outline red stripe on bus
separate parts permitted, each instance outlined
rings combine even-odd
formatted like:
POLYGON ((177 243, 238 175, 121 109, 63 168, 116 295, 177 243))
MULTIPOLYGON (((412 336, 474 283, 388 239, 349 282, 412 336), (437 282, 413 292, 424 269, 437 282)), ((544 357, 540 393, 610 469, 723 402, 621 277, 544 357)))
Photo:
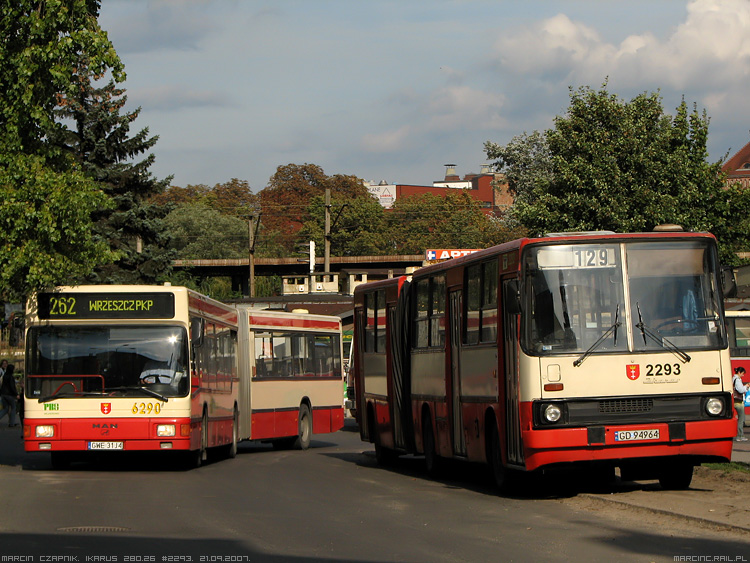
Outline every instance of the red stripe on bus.
POLYGON ((257 324, 261 326, 306 329, 320 329, 337 330, 340 324, 336 321, 329 321, 313 319, 278 317, 274 317, 251 314, 249 317, 250 323, 254 328, 257 324))
POLYGON ((191 295, 189 298, 189 307, 191 310, 210 315, 235 325, 238 323, 238 316, 236 311, 225 308, 213 303, 202 300, 191 295))

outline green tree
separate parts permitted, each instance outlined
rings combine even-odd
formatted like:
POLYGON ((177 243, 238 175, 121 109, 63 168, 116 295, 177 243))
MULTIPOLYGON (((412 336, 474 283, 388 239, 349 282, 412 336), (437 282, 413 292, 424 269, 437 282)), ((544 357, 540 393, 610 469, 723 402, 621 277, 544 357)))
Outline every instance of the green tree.
POLYGON ((174 208, 178 205, 186 203, 202 203, 205 199, 211 188, 204 184, 198 184, 196 185, 187 185, 186 187, 172 186, 167 187, 163 192, 156 194, 151 197, 151 202, 161 205, 170 205, 174 208))
POLYGON ((127 100, 124 89, 118 88, 112 80, 103 87, 94 87, 90 76, 81 71, 76 77, 79 82, 78 96, 74 99, 63 98, 58 114, 61 119, 70 119, 75 125, 75 130, 67 129, 58 140, 59 144, 71 152, 89 176, 95 180, 112 200, 113 208, 100 210, 93 214, 95 234, 103 241, 107 241, 118 256, 115 262, 98 267, 88 280, 95 283, 155 283, 170 271, 174 252, 167 249, 167 241, 163 219, 169 211, 169 207, 151 202, 149 198, 164 191, 171 178, 160 181, 153 178, 149 170, 155 159, 151 153, 138 163, 134 159, 152 149, 159 137, 149 137, 147 127, 130 136, 130 127, 140 114, 140 109, 121 114, 122 109, 127 100))
POLYGON ((74 159, 50 140, 58 137, 65 126, 57 121, 54 110, 62 97, 73 97, 77 86, 75 76, 84 63, 88 72, 102 77, 109 70, 116 81, 124 80, 123 66, 106 34, 98 25, 99 0, 11 0, 0 5, 0 188, 2 199, 0 206, 0 291, 5 299, 17 299, 37 289, 80 279, 98 265, 109 262, 116 256, 91 233, 91 211, 108 206, 106 197, 74 159))
POLYGON ((313 197, 324 195, 326 188, 330 188, 332 195, 348 198, 361 197, 367 194, 367 189, 362 181, 354 176, 341 175, 327 176, 321 167, 313 164, 291 165, 279 166, 266 187, 259 194, 259 199, 264 231, 268 233, 275 233, 277 243, 282 243, 286 252, 292 252, 299 241, 298 234, 303 225, 309 218, 308 211, 313 197))
POLYGON ((219 210, 223 214, 239 218, 247 221, 258 213, 258 196, 252 192, 248 182, 233 178, 229 182, 215 185, 205 196, 204 203, 219 210))
POLYGON ((238 218, 222 214, 217 210, 200 203, 187 203, 177 206, 165 219, 165 224, 170 236, 170 247, 174 249, 179 259, 211 259, 248 258, 248 242, 249 234, 247 222, 238 218))
MULTIPOLYGON (((648 231, 662 223, 677 223, 690 230, 711 231, 716 234, 732 232, 733 236, 747 239, 744 228, 726 224, 742 203, 733 193, 724 189, 719 162, 711 164, 707 160, 708 117, 694 107, 691 112, 684 101, 678 106, 674 117, 664 113, 659 93, 642 94, 627 102, 608 92, 605 84, 598 92, 586 87, 571 91, 571 102, 566 114, 555 119, 555 127, 544 134, 550 161, 544 162, 544 150, 539 150, 536 160, 531 154, 515 156, 509 148, 488 143, 485 147, 489 159, 497 158, 496 167, 504 169, 509 178, 524 178, 522 189, 518 187, 512 215, 531 232, 606 230, 625 232, 648 231)), ((732 260, 731 243, 720 238, 721 258, 726 261, 732 260)))
POLYGON ((553 174, 551 157, 545 134, 535 130, 531 134, 524 133, 515 137, 506 145, 500 145, 489 141, 485 143, 485 151, 489 159, 497 159, 495 165, 505 171, 505 178, 508 184, 508 190, 516 201, 528 200, 532 196, 534 188, 540 182, 545 183, 550 182, 553 174))
POLYGON ((91 231, 91 213, 109 203, 105 195, 81 171, 71 170, 63 173, 53 169, 42 157, 17 153, 6 155, 0 153, 0 247, 0 295, 4 301, 20 301, 30 292, 56 284, 71 283, 84 279, 96 265, 113 260, 113 256, 106 243, 94 237, 91 231))
POLYGON ((483 213, 479 203, 471 197, 466 190, 457 190, 442 197, 431 194, 426 194, 397 199, 391 211, 386 214, 388 236, 394 254, 420 254, 429 248, 483 248, 515 238, 514 234, 507 230, 501 221, 496 220, 483 213))
MULTIPOLYGON (((386 222, 382 206, 369 194, 352 198, 345 198, 341 196, 331 198, 331 256, 364 256, 381 255, 389 252, 385 230, 386 222)), ((309 217, 300 231, 300 240, 314 240, 318 249, 324 249, 325 219, 325 196, 314 196, 309 209, 309 217)))
POLYGON ((247 220, 258 213, 258 196, 253 193, 247 181, 234 178, 228 182, 210 187, 204 184, 189 185, 184 188, 177 186, 171 186, 151 197, 151 201, 156 204, 176 206, 185 203, 198 203, 215 208, 220 213, 233 216, 247 220))

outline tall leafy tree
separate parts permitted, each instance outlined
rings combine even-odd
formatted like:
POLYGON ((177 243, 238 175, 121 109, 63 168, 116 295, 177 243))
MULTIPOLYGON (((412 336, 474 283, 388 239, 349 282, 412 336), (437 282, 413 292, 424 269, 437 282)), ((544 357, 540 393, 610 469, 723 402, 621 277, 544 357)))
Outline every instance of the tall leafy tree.
POLYGON ((529 134, 525 132, 515 137, 506 145, 502 145, 487 141, 485 145, 485 151, 490 159, 497 159, 496 165, 505 171, 505 179, 508 185, 508 190, 516 202, 532 198, 534 189, 537 184, 550 182, 553 176, 551 156, 545 133, 534 131, 529 134))
POLYGON ((79 86, 75 97, 64 97, 60 103, 59 116, 74 122, 74 128, 66 129, 58 138, 60 144, 70 150, 87 174, 99 184, 112 201, 112 207, 94 212, 94 231, 100 239, 107 242, 118 257, 113 263, 99 266, 89 279, 97 283, 154 283, 170 271, 174 252, 167 249, 167 238, 163 221, 170 208, 150 201, 151 197, 164 191, 171 178, 159 181, 152 176, 149 169, 156 158, 147 152, 157 143, 158 137, 150 137, 147 127, 132 135, 129 129, 140 113, 140 108, 129 112, 122 112, 128 96, 112 81, 99 88, 92 83, 94 78, 83 69, 76 76, 79 86), (135 160, 142 155, 146 157, 139 161, 135 160))
POLYGON ((354 176, 341 175, 327 176, 321 167, 313 164, 290 164, 285 166, 279 166, 266 187, 259 194, 260 207, 263 215, 262 221, 264 236, 273 235, 277 241, 283 236, 282 243, 287 252, 291 252, 299 241, 298 233, 309 217, 308 212, 312 198, 324 195, 326 188, 331 188, 331 194, 348 198, 365 196, 368 192, 362 181, 354 176))
POLYGON ((166 226, 171 235, 170 247, 174 249, 178 258, 183 259, 210 259, 233 258, 248 258, 248 226, 246 221, 233 216, 221 214, 219 211, 199 202, 182 204, 176 207, 165 219, 166 226))
POLYGON ((207 194, 204 201, 207 205, 217 208, 222 214, 248 220, 258 213, 258 196, 252 192, 248 182, 234 178, 227 182, 215 185, 207 194))
POLYGON ((466 190, 457 190, 442 197, 431 194, 426 194, 397 199, 390 212, 386 213, 387 231, 394 254, 419 254, 430 248, 483 248, 516 238, 516 234, 506 229, 502 222, 494 219, 483 213, 479 203, 470 196, 466 190))
POLYGON ((188 185, 185 187, 175 186, 173 185, 168 187, 162 192, 151 197, 151 201, 158 204, 166 204, 174 207, 181 204, 188 203, 196 203, 203 202, 210 190, 210 187, 204 184, 198 184, 196 185, 188 185))
MULTIPOLYGON (((357 197, 336 196, 331 198, 331 256, 367 256, 387 254, 393 250, 389 248, 385 231, 386 223, 384 208, 370 194, 357 197)), ((304 240, 315 240, 317 249, 323 249, 325 240, 325 196, 314 196, 309 209, 309 217, 300 231, 300 238, 304 240)))
POLYGON ((224 215, 230 215, 247 220, 258 212, 258 196, 253 193, 247 181, 234 178, 227 182, 210 187, 204 184, 188 185, 186 187, 170 186, 162 192, 151 197, 151 201, 158 204, 168 204, 174 206, 186 203, 194 204, 198 203, 212 207, 224 215))
MULTIPOLYGON (((674 116, 665 113, 658 93, 644 93, 627 102, 608 92, 605 84, 597 91, 587 87, 571 91, 571 102, 566 114, 555 119, 555 127, 544 133, 544 141, 528 147, 527 153, 512 150, 520 147, 503 147, 489 143, 485 147, 489 159, 497 158, 496 167, 505 170, 509 178, 524 178, 523 184, 517 184, 513 216, 532 233, 556 231, 609 230, 624 232, 647 231, 661 223, 679 223, 686 229, 712 231, 716 234, 732 231, 732 236, 747 239, 747 228, 727 225, 743 203, 736 194, 724 189, 719 162, 708 163, 707 141, 709 120, 705 112, 699 112, 695 106, 690 110, 684 100, 677 108, 674 116)), ((719 238, 722 258, 727 263, 734 259, 729 242, 719 238)))
POLYGON ((113 260, 111 249, 91 233, 91 211, 107 206, 107 198, 74 158, 50 141, 65 127, 56 120, 54 109, 62 96, 74 96, 77 83, 75 76, 84 60, 89 72, 100 76, 110 71, 114 80, 124 80, 123 66, 106 34, 100 27, 97 20, 100 3, 96 0, 8 0, 0 5, 0 291, 5 299, 17 299, 37 289, 82 278, 95 267, 113 260))

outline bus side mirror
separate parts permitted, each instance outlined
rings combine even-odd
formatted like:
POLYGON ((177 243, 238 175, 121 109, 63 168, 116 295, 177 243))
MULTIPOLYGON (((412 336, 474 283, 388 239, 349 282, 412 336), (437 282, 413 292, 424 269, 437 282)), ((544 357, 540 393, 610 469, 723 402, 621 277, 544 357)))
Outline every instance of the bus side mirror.
POLYGON ((503 288, 504 293, 503 298, 503 307, 507 314, 517 315, 521 313, 519 283, 517 279, 513 279, 503 282, 503 288))
POLYGON ((191 319, 191 341, 194 348, 200 347, 203 343, 204 327, 204 323, 202 318, 195 317, 191 319))

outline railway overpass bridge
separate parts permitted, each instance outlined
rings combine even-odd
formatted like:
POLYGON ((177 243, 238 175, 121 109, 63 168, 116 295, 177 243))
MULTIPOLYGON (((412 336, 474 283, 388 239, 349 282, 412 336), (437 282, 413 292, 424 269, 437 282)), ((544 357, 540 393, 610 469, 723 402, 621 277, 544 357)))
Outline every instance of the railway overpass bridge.
MULTIPOLYGON (((413 255, 359 256, 336 257, 329 257, 330 272, 324 272, 324 257, 316 257, 314 275, 337 274, 342 281, 348 274, 366 274, 369 281, 402 275, 409 269, 417 268, 425 265, 425 254, 413 255)), ((242 259, 227 259, 175 260, 172 267, 176 270, 184 270, 199 277, 231 277, 233 290, 249 296, 250 258, 242 259)), ((254 275, 258 277, 276 275, 306 277, 310 275, 310 264, 308 259, 296 258, 257 258, 253 258, 254 275)))

